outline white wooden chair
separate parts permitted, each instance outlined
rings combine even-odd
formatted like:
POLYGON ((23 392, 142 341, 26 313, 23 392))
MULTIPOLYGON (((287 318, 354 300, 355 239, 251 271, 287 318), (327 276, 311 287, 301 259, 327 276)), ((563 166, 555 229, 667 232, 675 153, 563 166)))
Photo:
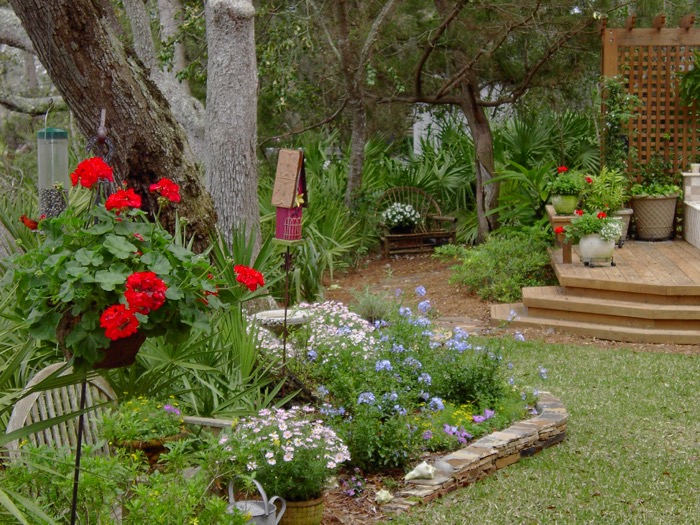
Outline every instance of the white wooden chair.
MULTIPOLYGON (((5 432, 9 433, 29 425, 55 417, 79 411, 81 383, 32 393, 18 401, 14 407, 5 432)), ((100 376, 89 379, 86 390, 86 407, 96 407, 86 413, 82 440, 84 444, 95 445, 99 441, 97 423, 109 406, 104 403, 115 404, 117 397, 110 385, 100 376)), ((75 417, 30 435, 26 439, 34 445, 46 445, 75 448, 77 444, 78 417, 75 417)), ((32 377, 25 387, 25 391, 31 389, 64 367, 66 363, 57 363, 48 366, 32 377)), ((6 444, 11 459, 18 457, 20 444, 18 439, 6 444)), ((68 375, 73 370, 69 368, 59 375, 68 375)), ((105 442, 102 451, 108 453, 108 447, 105 442)))
MULTIPOLYGON (((17 402, 8 421, 6 432, 9 433, 29 425, 55 417, 76 412, 80 410, 80 397, 81 383, 32 393, 17 402)), ((117 405, 117 396, 107 381, 98 375, 87 382, 85 407, 92 409, 85 413, 82 444, 94 445, 99 442, 98 424, 106 410, 117 405)), ((56 447, 69 447, 74 450, 77 446, 78 418, 77 416, 30 435, 26 439, 33 445, 48 445, 56 447)), ((189 416, 183 417, 185 424, 206 427, 217 435, 222 429, 231 428, 233 422, 229 420, 189 416)), ((64 367, 66 363, 58 363, 49 366, 40 371, 27 383, 24 391, 29 390, 64 367)), ((18 457, 20 444, 18 439, 6 444, 10 460, 18 457)), ((109 454, 108 443, 103 443, 101 453, 109 454)), ((60 375, 68 375, 73 371, 69 368, 60 375)))

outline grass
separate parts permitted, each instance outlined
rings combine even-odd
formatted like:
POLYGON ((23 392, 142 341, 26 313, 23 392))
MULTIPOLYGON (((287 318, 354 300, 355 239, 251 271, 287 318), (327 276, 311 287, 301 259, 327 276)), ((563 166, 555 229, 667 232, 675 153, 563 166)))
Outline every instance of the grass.
POLYGON ((566 441, 531 458, 524 459, 475 484, 455 492, 431 504, 395 518, 392 522, 401 525, 436 524, 545 524, 594 523, 619 524, 697 523, 700 513, 700 447, 700 404, 697 397, 700 380, 700 355, 638 353, 628 350, 605 350, 594 347, 572 347, 527 341, 516 346, 508 343, 503 355, 514 364, 514 374, 519 381, 553 393, 563 401, 569 412, 566 441), (540 365, 548 370, 547 379, 539 378, 537 370, 540 365))

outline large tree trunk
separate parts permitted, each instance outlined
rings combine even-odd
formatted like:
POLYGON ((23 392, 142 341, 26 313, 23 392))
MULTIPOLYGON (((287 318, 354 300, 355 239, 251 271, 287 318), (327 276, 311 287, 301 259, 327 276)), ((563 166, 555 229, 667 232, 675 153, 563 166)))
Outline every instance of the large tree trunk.
MULTIPOLYGON (((40 59, 74 115, 80 131, 87 137, 94 136, 102 108, 106 109, 109 137, 114 143, 113 167, 118 178, 125 181, 144 197, 144 209, 154 211, 157 199, 149 193, 149 185, 166 176, 180 184, 183 198, 177 209, 181 217, 186 217, 189 223, 188 230, 202 243, 206 242, 216 218, 212 200, 205 191, 185 134, 174 118, 162 94, 150 79, 141 62, 123 47, 107 23, 108 16, 98 4, 89 0, 11 0, 10 3, 30 37, 40 59)), ((172 226, 174 211, 169 206, 161 216, 167 226, 172 226)))
MULTIPOLYGON (((161 29, 161 33, 164 41, 174 37, 178 31, 177 15, 181 12, 182 8, 180 0, 158 0, 158 8, 160 17, 161 29)), ((186 94, 191 94, 189 84, 187 80, 178 81, 177 74, 186 67, 186 63, 185 48, 182 42, 176 41, 173 45, 173 55, 172 68, 168 71, 163 71, 173 82, 177 82, 186 94)))
POLYGON ((257 188, 258 182, 256 148, 257 126, 257 67, 255 58, 254 17, 255 12, 250 0, 208 0, 206 8, 206 21, 208 45, 208 56, 207 107, 217 107, 217 112, 209 111, 207 116, 206 139, 209 150, 207 172, 207 187, 214 200, 219 217, 219 229, 230 241, 233 228, 246 224, 249 231, 252 226, 259 240, 257 188))
POLYGON ((483 242, 489 233, 498 228, 498 218, 496 214, 488 214, 498 205, 499 191, 499 183, 488 183, 494 176, 495 168, 493 138, 489 122, 482 106, 478 104, 476 89, 479 87, 469 81, 462 84, 460 106, 465 115, 473 138, 475 151, 476 199, 478 222, 478 235, 477 242, 483 242))

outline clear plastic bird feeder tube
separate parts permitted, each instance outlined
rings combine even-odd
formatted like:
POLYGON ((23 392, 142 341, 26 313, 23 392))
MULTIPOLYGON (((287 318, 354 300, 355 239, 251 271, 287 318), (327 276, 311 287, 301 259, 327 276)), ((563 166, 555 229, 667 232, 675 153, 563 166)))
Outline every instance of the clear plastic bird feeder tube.
POLYGON ((54 217, 58 215, 66 208, 70 183, 68 168, 68 136, 66 131, 58 128, 44 128, 37 133, 38 171, 39 212, 47 217, 54 217))

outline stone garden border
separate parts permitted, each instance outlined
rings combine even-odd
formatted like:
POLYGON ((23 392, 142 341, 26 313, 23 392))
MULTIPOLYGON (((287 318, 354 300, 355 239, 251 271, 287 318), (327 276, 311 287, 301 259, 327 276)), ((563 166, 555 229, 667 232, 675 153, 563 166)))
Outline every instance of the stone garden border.
POLYGON ((464 448, 450 453, 435 461, 441 465, 448 464, 451 468, 437 469, 434 479, 417 479, 406 482, 409 486, 398 491, 397 497, 382 507, 382 511, 389 515, 404 512, 421 503, 428 503, 450 492, 473 483, 501 469, 518 461, 522 457, 528 457, 565 439, 568 413, 560 400, 548 392, 540 392, 536 407, 539 415, 533 418, 521 421, 503 430, 492 433, 481 438, 464 448))

